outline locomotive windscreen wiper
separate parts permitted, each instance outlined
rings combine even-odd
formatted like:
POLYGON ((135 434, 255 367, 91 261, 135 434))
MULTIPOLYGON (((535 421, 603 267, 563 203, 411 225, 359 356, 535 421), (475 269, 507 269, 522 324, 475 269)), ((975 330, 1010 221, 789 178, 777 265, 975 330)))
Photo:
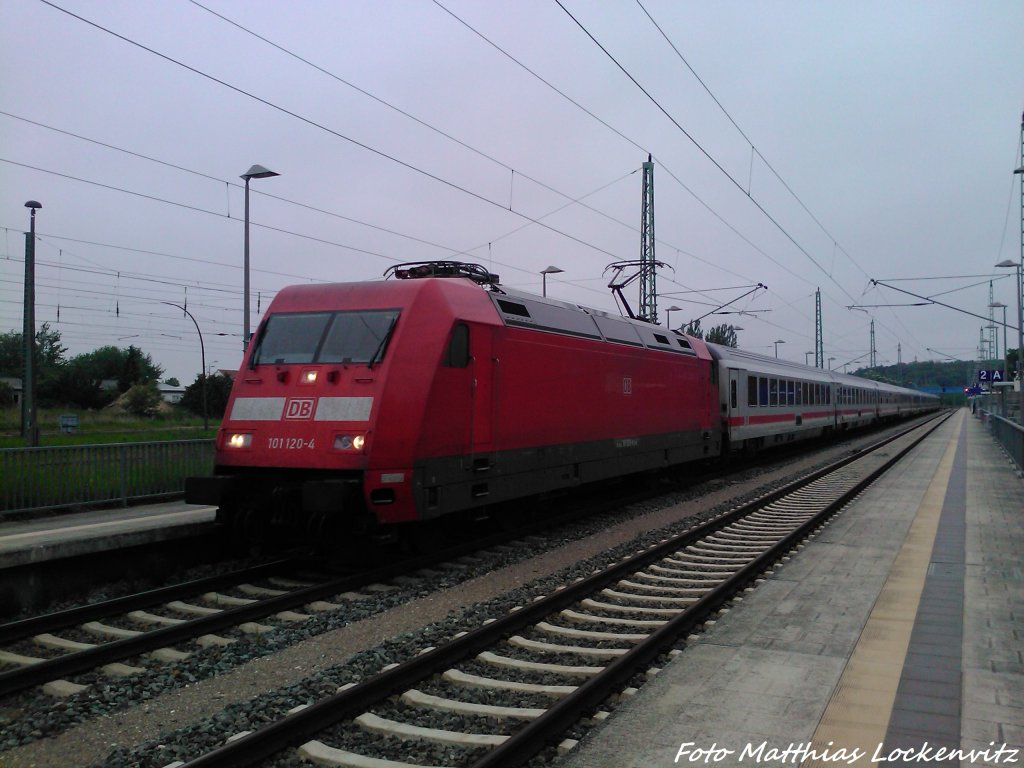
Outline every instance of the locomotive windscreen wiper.
POLYGON ((393 330, 397 321, 397 314, 391 320, 385 333, 373 354, 370 358, 367 364, 369 369, 373 368, 374 364, 378 359, 378 357, 382 357, 393 330))

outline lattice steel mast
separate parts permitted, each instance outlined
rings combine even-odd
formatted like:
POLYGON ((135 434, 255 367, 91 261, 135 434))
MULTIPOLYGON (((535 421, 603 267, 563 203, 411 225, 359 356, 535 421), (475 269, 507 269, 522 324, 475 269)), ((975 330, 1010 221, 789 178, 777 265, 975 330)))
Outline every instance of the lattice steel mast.
POLYGON ((823 335, 820 288, 817 288, 815 296, 816 305, 815 312, 815 367, 820 368, 824 368, 825 364, 823 348, 823 335))
POLYGON ((639 319, 654 323, 658 323, 657 312, 654 199, 653 162, 650 153, 647 162, 643 163, 641 238, 640 261, 641 265, 640 286, 639 319))

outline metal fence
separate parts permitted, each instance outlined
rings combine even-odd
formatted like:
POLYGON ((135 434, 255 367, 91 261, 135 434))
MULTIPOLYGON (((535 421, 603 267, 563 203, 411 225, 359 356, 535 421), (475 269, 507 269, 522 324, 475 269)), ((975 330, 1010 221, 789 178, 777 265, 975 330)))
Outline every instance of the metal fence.
POLYGON ((990 412, 982 410, 982 415, 992 434, 995 438, 1005 449, 1017 466, 1018 470, 1024 471, 1024 428, 1020 424, 990 412))
POLYGON ((76 507, 134 501, 183 494, 185 477, 210 474, 213 463, 213 439, 105 444, 52 447, 0 449, 0 515, 42 508, 76 507))

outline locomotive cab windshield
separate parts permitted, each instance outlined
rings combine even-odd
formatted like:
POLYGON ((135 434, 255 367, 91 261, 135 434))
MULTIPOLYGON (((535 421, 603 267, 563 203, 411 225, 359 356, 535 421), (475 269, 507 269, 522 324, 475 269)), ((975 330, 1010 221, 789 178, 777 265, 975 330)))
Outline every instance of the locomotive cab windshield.
POLYGON ((382 359, 399 315, 399 309, 295 313, 278 313, 270 315, 261 328, 249 364, 250 368, 263 364, 345 364, 350 363, 365 364, 371 367, 382 359))

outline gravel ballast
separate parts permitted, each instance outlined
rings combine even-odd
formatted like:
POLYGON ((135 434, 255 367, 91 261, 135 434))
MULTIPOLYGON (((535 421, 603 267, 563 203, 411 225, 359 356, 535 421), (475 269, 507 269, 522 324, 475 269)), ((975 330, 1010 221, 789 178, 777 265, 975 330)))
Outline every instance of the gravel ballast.
MULTIPOLYGON (((258 640, 200 652, 181 664, 153 669, 136 679, 96 679, 90 689, 63 701, 32 692, 21 703, 34 714, 24 719, 11 712, 0 747, 0 763, 11 768, 58 765, 163 766, 175 760, 192 758, 238 731, 250 730, 297 705, 315 702, 346 682, 358 680, 503 611, 665 536, 661 529, 672 525, 678 532, 750 497, 851 452, 850 444, 835 445, 775 469, 746 471, 741 479, 716 480, 680 495, 634 505, 626 511, 572 524, 525 548, 501 548, 464 570, 457 569, 314 618, 298 627, 283 627, 258 640)), ((303 764, 293 756, 283 756, 280 765, 303 764)))

